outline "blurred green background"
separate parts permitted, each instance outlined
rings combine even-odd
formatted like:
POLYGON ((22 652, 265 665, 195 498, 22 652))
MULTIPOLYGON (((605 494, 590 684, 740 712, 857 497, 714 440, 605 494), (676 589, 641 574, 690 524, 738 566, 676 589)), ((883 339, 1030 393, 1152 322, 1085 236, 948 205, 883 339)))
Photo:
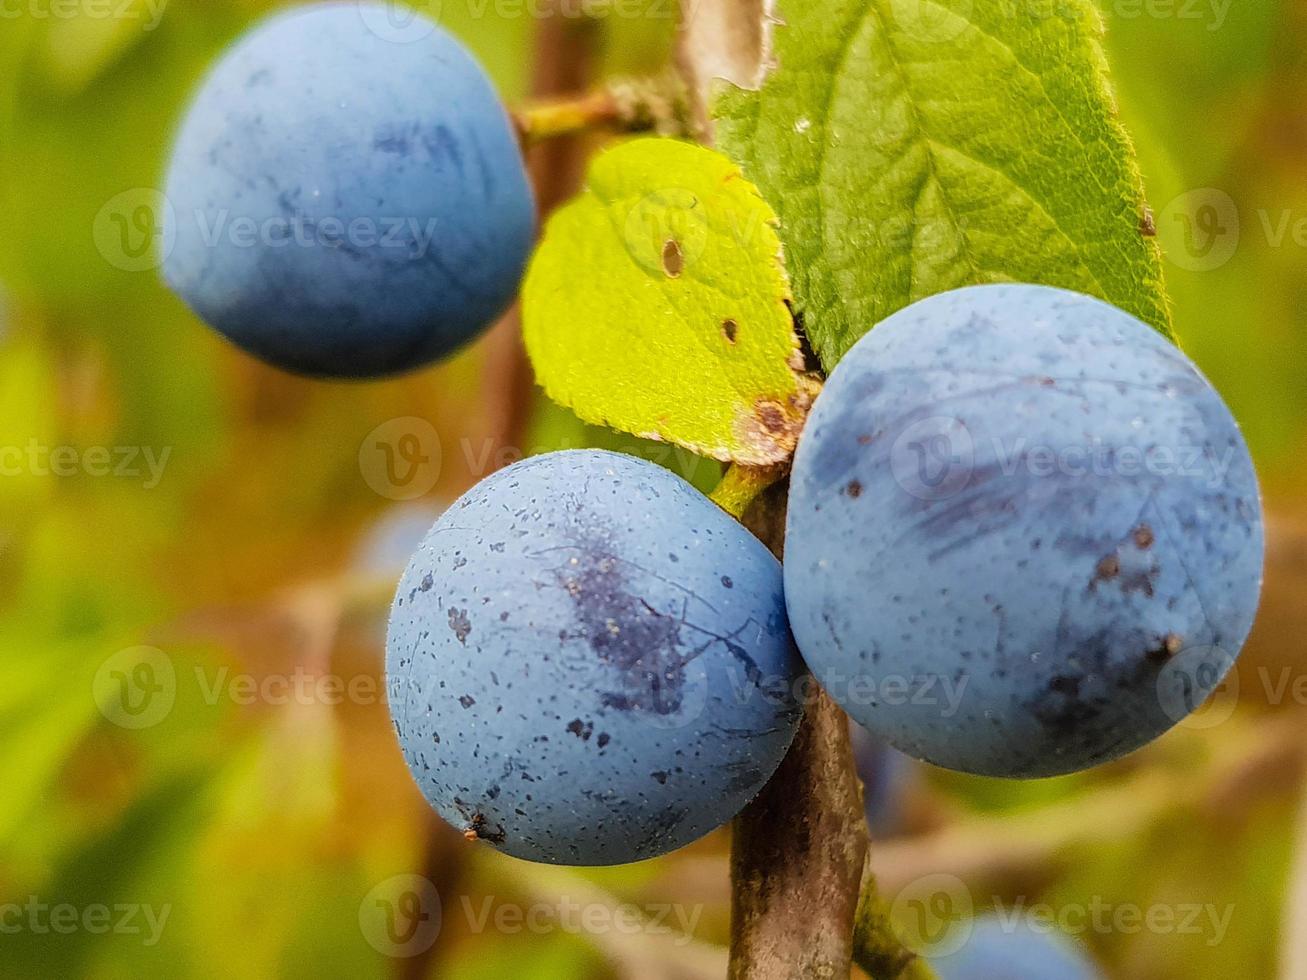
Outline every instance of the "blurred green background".
MULTIPOLYGON (((410 784, 388 724, 379 681, 386 601, 413 541, 447 503, 498 460, 497 419, 506 385, 489 342, 419 375, 376 385, 319 384, 284 376, 241 355, 199 325, 149 269, 131 271, 113 246, 111 216, 158 187, 169 141, 189 92, 223 46, 275 4, 258 0, 0 2, 0 516, 0 977, 382 976, 572 978, 723 977, 729 903, 726 832, 655 863, 590 873, 512 863, 441 830, 410 784), (412 435, 423 446, 419 467, 397 484, 376 449, 412 435), (667 922, 627 930, 601 914, 625 903, 667 922)), ((1271 529, 1266 605, 1238 675, 1199 718, 1126 761, 1083 776, 1020 785, 907 769, 875 858, 887 890, 947 872, 974 906, 1172 910, 1171 924, 1079 928, 1073 914, 1062 918, 1114 978, 1307 977, 1288 951, 1307 942, 1307 822, 1299 803, 1303 739, 1307 561, 1307 5, 1286 0, 1110 0, 1104 12, 1121 113, 1135 138, 1162 240, 1181 339, 1242 420, 1262 474, 1271 529)), ((530 4, 444 0, 439 18, 479 54, 511 102, 525 92, 539 20, 530 4)), ((598 72, 650 73, 664 64, 674 29, 671 4, 657 3, 638 16, 603 18, 598 72)), ((656 454, 542 406, 520 451, 594 443, 656 454)), ((717 465, 669 453, 668 462, 710 487, 717 465)))

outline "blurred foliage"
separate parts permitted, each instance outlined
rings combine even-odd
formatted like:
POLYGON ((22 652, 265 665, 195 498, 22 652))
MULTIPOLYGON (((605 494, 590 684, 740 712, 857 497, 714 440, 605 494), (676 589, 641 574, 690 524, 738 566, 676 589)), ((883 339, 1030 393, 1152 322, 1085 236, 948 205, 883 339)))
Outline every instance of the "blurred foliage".
MULTIPOLYGON (((498 459, 493 406, 504 396, 484 344, 416 376, 368 386, 313 383, 277 374, 238 354, 197 323, 151 274, 121 271, 97 249, 96 218, 118 194, 158 185, 170 137, 188 93, 220 49, 273 3, 221 0, 168 6, 154 27, 149 3, 133 0, 126 17, 39 15, 49 3, 9 5, 0 26, 0 446, 8 450, 0 503, 0 909, 35 902, 78 909, 137 907, 133 927, 0 932, 0 977, 404 976, 413 962, 377 940, 373 894, 397 875, 421 874, 437 882, 446 901, 428 972, 448 979, 701 976, 727 938, 726 834, 649 865, 557 877, 438 835, 394 747, 378 685, 385 596, 421 526, 498 459), (463 912, 482 903, 556 903, 566 895, 697 908, 694 940, 481 929, 463 912), (430 422, 422 492, 412 501, 381 477, 365 451, 378 427, 409 419, 430 422), (340 703, 259 686, 267 680, 328 677, 357 687, 340 703), (135 717, 106 710, 102 692, 133 683, 150 694, 135 717), (115 476, 93 461, 98 447, 136 454, 115 476), (155 943, 141 910, 168 914, 155 943), (62 465, 43 453, 66 447, 62 465)), ((1266 231, 1307 218, 1307 74, 1303 64, 1304 9, 1273 0, 1199 6, 1111 3, 1106 15, 1122 116, 1134 136, 1164 245, 1177 255, 1175 199, 1204 188, 1228 195, 1240 219, 1237 245, 1221 265, 1167 261, 1177 332, 1246 424, 1285 543, 1273 535, 1267 610, 1241 671, 1240 730, 1258 731, 1265 698, 1255 669, 1302 671, 1303 502, 1307 440, 1304 246, 1266 231)), ((1252 759, 1225 794, 1164 808, 1120 840, 1059 845, 1057 868, 993 885, 993 893, 1057 902, 1212 902, 1235 910, 1225 937, 1116 931, 1084 937, 1120 978, 1273 975, 1297 783, 1252 759)), ((983 816, 1035 820, 1046 808, 1142 780, 1157 767, 1200 780, 1235 723, 1178 732, 1126 763, 1070 779, 1018 785, 931 773, 906 834, 938 834, 983 816)), ((531 52, 531 5, 444 0, 441 18, 483 58, 511 101, 523 93, 531 52)), ((520 452, 592 444, 649 454, 708 489, 719 465, 584 425, 564 410, 542 406, 520 452)), ((637 73, 659 67, 670 49, 672 5, 654 3, 646 17, 605 17, 602 70, 637 73)))

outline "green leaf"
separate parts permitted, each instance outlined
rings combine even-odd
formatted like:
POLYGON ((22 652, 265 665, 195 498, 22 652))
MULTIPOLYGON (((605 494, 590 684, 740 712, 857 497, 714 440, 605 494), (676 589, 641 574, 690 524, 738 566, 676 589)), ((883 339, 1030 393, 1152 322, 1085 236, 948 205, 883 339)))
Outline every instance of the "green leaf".
POLYGON ((1090 0, 1034 5, 1010 0, 783 0, 775 34, 774 69, 757 92, 728 88, 715 100, 719 143, 778 209, 795 295, 812 343, 829 369, 868 330, 893 312, 925 296, 971 283, 1029 281, 1074 289, 1104 298, 1171 335, 1158 246, 1144 231, 1150 224, 1130 141, 1118 121, 1101 44, 1102 22, 1090 0))
POLYGON ((789 292, 772 210, 727 158, 701 147, 672 140, 642 139, 620 144, 593 160, 585 191, 551 218, 523 289, 524 336, 539 380, 549 396, 588 422, 612 426, 642 437, 673 442, 707 457, 750 465, 774 464, 790 457, 811 401, 814 383, 802 373, 803 361, 788 305, 789 292))

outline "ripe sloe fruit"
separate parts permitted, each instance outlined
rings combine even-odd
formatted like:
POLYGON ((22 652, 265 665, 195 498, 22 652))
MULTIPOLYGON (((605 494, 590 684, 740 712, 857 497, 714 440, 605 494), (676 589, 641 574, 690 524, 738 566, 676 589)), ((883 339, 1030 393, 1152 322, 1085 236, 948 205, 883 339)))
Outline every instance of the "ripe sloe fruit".
POLYGON ((437 521, 408 566, 392 610, 387 647, 387 686, 393 719, 409 767, 428 800, 451 825, 521 859, 572 865, 610 865, 655 857, 695 840, 734 817, 762 787, 784 757, 801 716, 794 693, 802 668, 786 623, 780 566, 762 544, 679 477, 651 463, 606 451, 572 451, 535 457, 493 475, 466 494, 437 521))
POLYGON ((833 372, 800 441, 793 472, 785 570, 787 601, 797 644, 815 675, 858 722, 909 755, 951 768, 990 776, 1037 777, 1076 771, 1120 756, 1159 736, 1199 705, 1228 672, 1250 629, 1259 597, 1263 552, 1262 514, 1253 466, 1234 419, 1216 392, 1176 347, 1146 325, 1104 302, 1064 290, 1028 285, 987 285, 936 295, 891 316, 859 341, 833 372))
POLYGON ((515 295, 534 234, 534 208, 523 160, 505 109, 482 69, 457 40, 433 24, 424 38, 402 44, 367 29, 390 15, 386 4, 329 3, 307 6, 270 18, 238 42, 209 73, 182 124, 168 171, 166 280, 200 317, 244 350, 287 370, 311 376, 365 378, 406 371, 448 354, 493 322, 515 295))

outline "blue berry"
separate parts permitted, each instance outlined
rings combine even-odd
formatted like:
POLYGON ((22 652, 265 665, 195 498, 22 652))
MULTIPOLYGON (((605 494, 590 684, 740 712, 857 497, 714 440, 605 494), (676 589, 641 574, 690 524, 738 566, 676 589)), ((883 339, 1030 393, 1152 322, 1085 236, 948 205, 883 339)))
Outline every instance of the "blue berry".
POLYGON ((1076 945, 1057 933, 1034 928, 1027 917, 1023 917, 1009 924, 995 916, 986 916, 972 921, 966 943, 956 952, 930 960, 939 980, 1102 980, 1102 974, 1076 945))
POLYGON ((800 441, 792 478, 785 572, 787 600, 797 643, 812 670, 856 721, 906 753, 946 767, 987 775, 1031 778, 1080 770, 1121 756, 1163 733, 1201 703, 1229 670, 1251 627, 1260 591, 1264 532, 1254 469, 1236 423, 1216 392, 1174 345, 1139 321, 1099 300, 1054 288, 991 284, 930 297, 888 318, 860 341, 834 370, 800 441))
POLYGON ((770 778, 785 754, 801 716, 794 694, 802 669, 786 621, 780 565, 761 543, 676 475, 642 460, 604 451, 575 451, 535 457, 495 474, 465 495, 437 521, 407 568, 392 610, 387 647, 387 684, 393 718, 408 765, 428 800, 451 825, 519 858, 570 865, 609 865, 652 858, 695 840, 734 817, 770 778))
POLYGON ((450 353, 494 321, 515 295, 533 238, 535 218, 532 195, 510 120, 484 71, 458 41, 432 23, 414 39, 391 38, 374 29, 392 15, 386 3, 317 4, 275 16, 252 31, 225 55, 205 80, 180 129, 167 175, 164 273, 171 287, 207 322, 243 349, 287 370, 311 376, 366 378, 410 370, 450 353))

